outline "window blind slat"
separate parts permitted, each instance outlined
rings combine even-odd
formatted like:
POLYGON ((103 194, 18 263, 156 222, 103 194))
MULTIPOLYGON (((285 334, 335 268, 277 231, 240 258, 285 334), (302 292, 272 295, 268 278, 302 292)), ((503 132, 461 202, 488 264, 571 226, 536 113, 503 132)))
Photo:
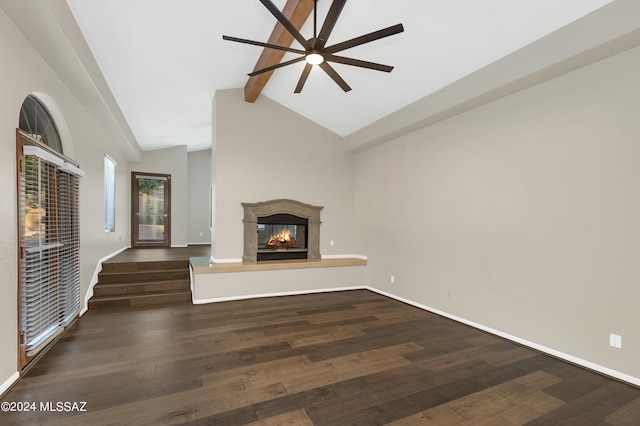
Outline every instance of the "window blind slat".
POLYGON ((50 342, 78 313, 80 308, 79 249, 79 220, 78 201, 79 177, 83 173, 76 167, 64 167, 67 162, 51 161, 51 154, 38 148, 25 146, 25 171, 19 184, 21 216, 21 237, 26 249, 25 257, 21 262, 20 268, 21 282, 21 327, 28 356, 33 356, 50 342))

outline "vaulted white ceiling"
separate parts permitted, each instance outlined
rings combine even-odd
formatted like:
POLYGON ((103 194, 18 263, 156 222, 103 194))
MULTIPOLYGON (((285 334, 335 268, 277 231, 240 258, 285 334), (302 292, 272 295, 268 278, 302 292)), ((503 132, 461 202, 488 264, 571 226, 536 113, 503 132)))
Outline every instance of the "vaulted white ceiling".
MULTIPOLYGON (((292 93, 304 65, 300 63, 276 70, 262 94, 342 136, 347 136, 415 102, 512 53, 611 2, 611 0, 397 0, 350 0, 346 5, 330 38, 331 44, 399 23, 404 24, 404 33, 341 52, 341 55, 396 66, 390 74, 338 64, 334 67, 354 90, 345 94, 321 69, 313 70, 301 94, 292 93)), ((142 150, 148 150, 186 144, 191 151, 210 147, 212 120, 211 103, 215 90, 243 87, 261 52, 261 48, 222 40, 223 34, 266 42, 277 21, 258 0, 66 0, 105 79, 142 150)), ((318 20, 323 21, 331 0, 318 0, 318 20)), ((313 30, 310 19, 300 32, 306 37, 311 37, 313 30)), ((286 0, 274 0, 281 10, 286 0)))

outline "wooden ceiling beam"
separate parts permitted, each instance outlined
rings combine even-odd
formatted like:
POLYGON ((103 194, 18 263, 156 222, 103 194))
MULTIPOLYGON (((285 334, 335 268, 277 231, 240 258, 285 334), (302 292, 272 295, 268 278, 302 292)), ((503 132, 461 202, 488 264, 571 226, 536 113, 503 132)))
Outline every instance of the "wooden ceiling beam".
MULTIPOLYGON (((282 11, 282 12, 299 31, 304 24, 313 10, 314 4, 314 0, 288 0, 282 11)), ((245 96, 245 101, 251 103, 255 102, 269 80, 274 71, 270 71, 256 76, 250 77, 244 88, 245 96)), ((280 63, 283 57, 286 52, 272 49, 264 48, 254 68, 255 71, 280 63)), ((294 37, 277 21, 277 22, 267 43, 290 47, 293 42, 294 37)))

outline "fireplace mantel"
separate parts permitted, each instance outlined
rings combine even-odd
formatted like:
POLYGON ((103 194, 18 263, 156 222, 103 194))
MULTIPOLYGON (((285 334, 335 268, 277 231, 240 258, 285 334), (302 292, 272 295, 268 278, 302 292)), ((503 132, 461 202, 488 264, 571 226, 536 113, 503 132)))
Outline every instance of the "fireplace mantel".
POLYGON ((243 262, 257 262, 257 256, 258 238, 257 233, 258 217, 269 216, 280 213, 291 214, 308 220, 307 259, 314 260, 322 259, 319 250, 319 244, 320 212, 323 207, 306 204, 298 201, 287 199, 278 199, 255 203, 241 203, 244 209, 244 227, 243 262))

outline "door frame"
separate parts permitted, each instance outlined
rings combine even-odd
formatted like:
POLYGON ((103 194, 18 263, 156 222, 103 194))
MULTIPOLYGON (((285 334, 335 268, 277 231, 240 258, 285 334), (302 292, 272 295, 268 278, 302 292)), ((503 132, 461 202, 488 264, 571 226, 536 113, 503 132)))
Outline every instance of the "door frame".
POLYGON ((153 173, 131 171, 131 248, 171 247, 171 174, 153 173), (139 239, 138 213, 139 205, 139 190, 137 182, 137 176, 145 176, 161 178, 165 178, 164 217, 164 241, 158 242, 141 242, 139 239))

